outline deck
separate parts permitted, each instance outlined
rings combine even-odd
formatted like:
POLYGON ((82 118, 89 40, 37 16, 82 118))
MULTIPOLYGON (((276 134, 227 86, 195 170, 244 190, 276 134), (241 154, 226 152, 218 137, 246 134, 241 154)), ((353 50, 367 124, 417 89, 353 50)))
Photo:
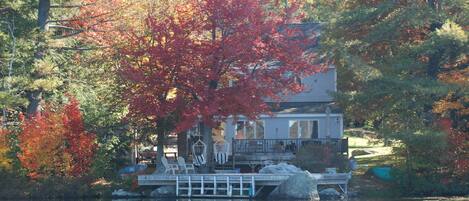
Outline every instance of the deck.
MULTIPOLYGON (((262 174, 240 173, 231 173, 227 174, 191 174, 169 175, 142 175, 138 176, 138 184, 141 186, 163 186, 167 185, 172 186, 176 186, 176 195, 179 197, 255 197, 264 189, 268 188, 272 190, 277 186, 290 177, 293 174, 262 174)), ((314 173, 313 176, 317 179, 318 185, 338 185, 344 194, 346 194, 349 175, 346 173, 326 174, 314 173)))
POLYGON ((232 153, 231 161, 233 168, 237 165, 248 165, 253 167, 256 165, 265 165, 271 163, 276 163, 290 161, 294 159, 297 152, 304 146, 328 147, 333 153, 346 156, 348 159, 348 138, 330 138, 308 139, 303 139, 232 139, 232 153))

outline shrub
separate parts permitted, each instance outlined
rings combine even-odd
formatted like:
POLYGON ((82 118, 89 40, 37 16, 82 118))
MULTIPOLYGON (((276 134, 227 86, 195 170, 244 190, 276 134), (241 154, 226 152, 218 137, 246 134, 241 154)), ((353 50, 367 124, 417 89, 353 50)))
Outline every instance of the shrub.
POLYGON ((301 168, 310 172, 324 172, 325 168, 332 167, 337 167, 341 171, 345 170, 346 158, 335 154, 333 147, 333 145, 324 145, 308 144, 301 147, 297 153, 295 159, 291 162, 295 165, 301 168))
POLYGON ((10 148, 8 137, 9 131, 8 131, 4 129, 0 128, 0 170, 10 170, 12 167, 12 160, 9 156, 10 148))
POLYGON ((52 176, 82 176, 90 167, 95 148, 95 135, 85 131, 82 120, 81 114, 78 108, 78 102, 73 99, 62 110, 54 111, 48 108, 43 112, 23 121, 21 127, 22 131, 19 136, 19 145, 21 152, 18 157, 22 166, 29 171, 29 176, 33 178, 52 176))

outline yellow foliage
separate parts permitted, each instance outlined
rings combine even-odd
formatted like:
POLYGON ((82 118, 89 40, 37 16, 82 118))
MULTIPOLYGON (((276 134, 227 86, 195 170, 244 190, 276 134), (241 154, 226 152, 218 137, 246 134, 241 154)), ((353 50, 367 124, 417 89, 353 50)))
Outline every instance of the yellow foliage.
POLYGON ((8 170, 11 169, 12 159, 8 157, 8 153, 10 150, 7 136, 8 132, 5 130, 0 129, 0 169, 4 169, 8 170))
POLYGON ((437 101, 434 105, 433 112, 438 113, 443 113, 448 110, 453 110, 451 109, 458 110, 462 109, 465 107, 461 104, 462 103, 449 101, 445 99, 443 100, 437 101))

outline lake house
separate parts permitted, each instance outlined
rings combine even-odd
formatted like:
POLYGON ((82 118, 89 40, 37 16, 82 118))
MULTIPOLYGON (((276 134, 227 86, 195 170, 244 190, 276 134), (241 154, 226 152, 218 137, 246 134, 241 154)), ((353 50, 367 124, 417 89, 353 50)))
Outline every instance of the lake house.
MULTIPOLYGON (((230 118, 217 129, 214 129, 213 133, 215 144, 215 150, 220 143, 230 146, 225 146, 226 160, 222 162, 231 161, 229 164, 238 165, 248 165, 253 166, 292 160, 299 149, 306 144, 313 144, 321 146, 325 144, 332 145, 335 153, 348 154, 348 140, 343 138, 343 115, 340 108, 335 103, 332 94, 337 91, 337 72, 335 67, 331 65, 321 72, 298 80, 306 89, 301 93, 293 95, 289 97, 285 97, 283 102, 279 103, 267 102, 272 105, 273 111, 273 115, 260 115, 258 119, 254 121, 246 119, 242 115, 236 118, 230 118)), ((319 32, 320 24, 314 23, 288 25, 304 32, 307 35, 314 35, 314 37, 319 37, 319 32)), ((197 134, 197 128, 187 132, 187 139, 193 139, 197 134)), ((317 39, 315 44, 309 44, 307 48, 313 50, 318 47, 317 39)), ((188 140, 187 148, 182 149, 188 154, 191 144, 191 140, 188 140)))

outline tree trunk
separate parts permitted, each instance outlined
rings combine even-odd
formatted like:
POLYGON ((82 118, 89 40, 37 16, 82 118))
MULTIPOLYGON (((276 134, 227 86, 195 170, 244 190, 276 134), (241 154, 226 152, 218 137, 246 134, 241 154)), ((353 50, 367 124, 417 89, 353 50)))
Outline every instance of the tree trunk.
POLYGON ((203 141, 206 145, 207 147, 206 165, 201 168, 202 173, 212 173, 214 170, 214 161, 213 144, 212 127, 202 123, 200 123, 203 141))
POLYGON ((186 132, 182 132, 177 135, 177 147, 178 157, 180 156, 185 158, 186 160, 188 157, 188 145, 187 134, 186 132))
POLYGON ((27 108, 27 112, 28 116, 31 116, 39 112, 39 108, 42 98, 42 91, 40 90, 37 90, 33 91, 28 91, 27 94, 28 99, 29 103, 27 108))
POLYGON ((50 0, 41 0, 39 1, 38 12, 38 26, 41 32, 44 32, 46 29, 47 21, 49 16, 50 6, 50 0))
MULTIPOLYGON (((50 6, 50 0, 41 0, 39 1, 38 10, 38 16, 37 23, 40 31, 43 33, 47 30, 47 21, 49 16, 50 6)), ((37 90, 29 91, 28 90, 27 95, 29 102, 29 103, 27 107, 27 116, 31 116, 38 112, 39 111, 39 107, 42 99, 42 91, 43 90, 39 89, 37 90)), ((40 44, 34 55, 38 61, 44 57, 44 55, 45 50, 40 44)), ((43 37, 39 37, 39 40, 43 40, 43 37)), ((40 43, 44 41, 37 41, 39 45, 40 43)))
POLYGON ((156 131, 157 137, 157 150, 156 159, 155 164, 156 162, 156 168, 157 172, 161 172, 161 174, 164 170, 164 167, 161 161, 161 160, 164 156, 164 147, 166 139, 165 133, 166 134, 165 130, 164 120, 160 120, 158 121, 157 122, 157 127, 156 131))

